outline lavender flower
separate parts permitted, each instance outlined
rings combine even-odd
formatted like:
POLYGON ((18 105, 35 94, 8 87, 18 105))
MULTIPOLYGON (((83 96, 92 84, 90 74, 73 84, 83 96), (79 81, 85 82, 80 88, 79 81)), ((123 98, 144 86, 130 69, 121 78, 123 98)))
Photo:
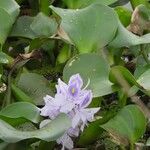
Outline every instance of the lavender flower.
POLYGON ((41 110, 41 115, 43 116, 47 116, 51 119, 53 119, 57 117, 60 113, 64 113, 68 115, 72 122, 72 126, 63 136, 58 139, 57 138, 57 143, 63 145, 62 149, 72 149, 73 147, 73 142, 71 138, 72 137, 77 137, 79 134, 79 132, 84 130, 84 127, 88 125, 88 122, 92 122, 94 119, 94 114, 98 112, 100 108, 87 108, 91 102, 92 100, 92 91, 90 90, 86 90, 86 88, 82 88, 83 86, 83 81, 79 74, 74 74, 76 75, 71 76, 70 81, 69 79, 68 85, 65 83, 60 79, 58 79, 58 85, 56 85, 57 92, 54 98, 48 95, 44 97, 45 105, 41 110))

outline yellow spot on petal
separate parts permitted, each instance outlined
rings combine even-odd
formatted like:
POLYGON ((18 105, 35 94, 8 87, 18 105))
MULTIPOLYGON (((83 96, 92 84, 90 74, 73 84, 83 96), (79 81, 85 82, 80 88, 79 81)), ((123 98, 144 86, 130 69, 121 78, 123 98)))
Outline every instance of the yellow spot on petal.
POLYGON ((73 95, 75 92, 75 88, 71 88, 73 89, 71 91, 73 95))

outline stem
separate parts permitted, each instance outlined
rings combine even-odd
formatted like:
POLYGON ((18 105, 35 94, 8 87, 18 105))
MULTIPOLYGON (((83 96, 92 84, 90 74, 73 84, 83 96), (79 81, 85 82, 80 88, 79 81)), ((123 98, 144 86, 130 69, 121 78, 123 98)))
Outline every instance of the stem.
POLYGON ((140 100, 138 96, 134 95, 131 95, 131 93, 129 93, 131 87, 130 86, 127 81, 126 81, 122 75, 119 71, 114 71, 113 73, 115 77, 118 81, 120 85, 121 85, 124 90, 124 91, 128 96, 129 97, 130 97, 132 102, 138 105, 141 110, 144 114, 146 118, 150 119, 150 111, 147 107, 142 101, 143 100, 140 100))
POLYGON ((130 150, 135 150, 134 145, 134 143, 130 143, 130 150))
POLYGON ((47 15, 49 15, 50 11, 49 7, 50 3, 50 0, 39 0, 39 3, 40 11, 47 15))

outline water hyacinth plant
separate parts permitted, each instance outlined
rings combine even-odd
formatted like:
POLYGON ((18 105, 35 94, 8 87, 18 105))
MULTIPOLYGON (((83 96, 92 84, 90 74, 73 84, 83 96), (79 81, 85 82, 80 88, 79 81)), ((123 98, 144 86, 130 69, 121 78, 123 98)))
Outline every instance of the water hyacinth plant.
POLYGON ((149 0, 0 0, 0 106, 0 150, 74 150, 78 149, 97 150, 114 150, 118 149, 123 150, 136 150, 149 149, 150 143, 150 127, 149 123, 150 117, 150 4, 149 0))
POLYGON ((68 115, 71 120, 72 125, 71 126, 64 134, 63 136, 58 139, 57 138, 57 143, 63 145, 62 149, 66 148, 71 149, 73 148, 73 142, 70 137, 77 137, 79 136, 79 132, 84 130, 84 127, 88 125, 88 122, 90 122, 94 121, 94 114, 98 112, 100 108, 99 107, 95 108, 87 108, 91 102, 93 97, 92 95, 92 91, 85 88, 83 88, 83 81, 80 75, 76 74, 71 76, 67 86, 66 82, 65 84, 61 79, 58 79, 58 85, 56 85, 57 92, 54 98, 48 95, 44 97, 45 105, 41 110, 41 115, 44 116, 48 117, 52 120, 56 118, 60 113, 64 113, 68 115))

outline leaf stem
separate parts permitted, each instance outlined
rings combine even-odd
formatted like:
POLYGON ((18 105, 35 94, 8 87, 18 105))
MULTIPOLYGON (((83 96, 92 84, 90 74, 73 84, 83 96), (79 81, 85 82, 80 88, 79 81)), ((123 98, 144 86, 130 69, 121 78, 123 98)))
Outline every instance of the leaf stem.
POLYGON ((134 143, 130 143, 130 150, 135 150, 134 145, 134 143))

